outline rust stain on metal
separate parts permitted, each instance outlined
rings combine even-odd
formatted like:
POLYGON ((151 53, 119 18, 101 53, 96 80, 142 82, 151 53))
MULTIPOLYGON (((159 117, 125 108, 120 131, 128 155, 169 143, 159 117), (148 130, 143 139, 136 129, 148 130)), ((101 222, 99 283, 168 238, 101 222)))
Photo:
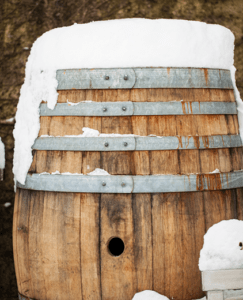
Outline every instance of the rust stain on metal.
POLYGON ((202 69, 204 70, 204 74, 206 83, 207 86, 208 84, 208 70, 206 69, 202 69))
POLYGON ((192 137, 194 142, 194 146, 198 149, 199 149, 200 145, 199 137, 198 136, 194 136, 192 137))
POLYGON ((190 106, 190 113, 193 114, 192 105, 191 101, 189 104, 190 106))
POLYGON ((182 104, 182 108, 183 114, 187 114, 186 111, 185 102, 183 101, 180 103, 182 104))
POLYGON ((218 190, 222 189, 220 173, 216 173, 218 174, 205 174, 204 177, 206 179, 207 183, 207 190, 218 190))
POLYGON ((168 76, 170 76, 170 71, 171 67, 170 69, 168 66, 167 71, 168 76))
POLYGON ((185 137, 186 148, 188 148, 189 144, 189 141, 191 136, 186 136, 188 137, 185 137))
POLYGON ((186 178, 187 176, 187 180, 189 184, 189 189, 191 189, 191 183, 190 178, 190 174, 186 174, 182 175, 184 176, 184 185, 186 188, 187 185, 186 178))
POLYGON ((178 140, 178 148, 177 149, 183 148, 182 139, 182 137, 181 136, 177 136, 178 140))
POLYGON ((204 189, 203 175, 199 174, 197 174, 196 179, 196 187, 197 191, 203 191, 204 189))
POLYGON ((196 187, 197 191, 208 190, 220 190, 222 189, 222 185, 221 180, 220 173, 216 173, 218 174, 198 174, 196 178, 196 187))
POLYGON ((227 187, 229 187, 229 176, 230 174, 229 173, 225 173, 226 179, 227 187))
POLYGON ((183 114, 193 114, 192 105, 192 103, 190 102, 181 101, 182 108, 183 114))
MULTIPOLYGON (((222 140, 223 146, 225 146, 223 136, 221 134, 221 138, 222 140)), ((231 140, 231 137, 230 138, 231 140)))
POLYGON ((207 136, 203 136, 201 137, 202 139, 202 143, 203 141, 204 148, 209 148, 209 137, 207 136))

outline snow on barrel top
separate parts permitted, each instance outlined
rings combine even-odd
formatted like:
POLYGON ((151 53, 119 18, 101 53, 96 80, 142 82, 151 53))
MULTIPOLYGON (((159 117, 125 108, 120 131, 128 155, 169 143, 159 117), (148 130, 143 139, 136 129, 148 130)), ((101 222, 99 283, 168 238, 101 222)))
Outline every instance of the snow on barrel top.
POLYGON ((234 36, 230 30, 219 25, 209 25, 205 23, 193 21, 175 20, 124 19, 118 20, 93 22, 86 24, 75 24, 71 26, 50 30, 37 39, 33 45, 26 66, 25 81, 21 89, 14 132, 15 141, 14 164, 13 171, 15 175, 15 179, 24 184, 27 173, 32 161, 31 147, 39 131, 39 105, 41 101, 46 101, 49 108, 53 109, 56 103, 58 94, 57 90, 56 69, 79 68, 156 67, 193 67, 208 68, 231 69, 233 65, 234 36))

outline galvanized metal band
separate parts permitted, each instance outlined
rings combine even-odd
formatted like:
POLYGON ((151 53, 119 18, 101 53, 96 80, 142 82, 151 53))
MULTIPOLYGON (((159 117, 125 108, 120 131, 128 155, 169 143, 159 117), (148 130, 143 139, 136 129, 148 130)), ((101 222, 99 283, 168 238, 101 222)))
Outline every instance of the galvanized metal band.
POLYGON ((46 104, 42 103, 40 106, 40 116, 129 116, 133 115, 134 108, 133 106, 133 102, 81 102, 76 105, 71 105, 67 103, 57 103, 53 110, 48 108, 46 104))
POLYGON ((57 90, 78 89, 120 89, 143 88, 208 88, 233 89, 231 77, 229 70, 211 69, 187 68, 164 68, 136 68, 86 69, 75 69, 57 70, 56 75, 58 83, 57 90))
POLYGON ((96 193, 130 193, 133 189, 133 180, 132 176, 120 176, 98 175, 94 176, 84 175, 40 175, 35 174, 31 175, 27 175, 25 186, 18 183, 18 187, 32 190, 64 192, 73 192, 96 193))
POLYGON ((198 175, 194 174, 186 175, 169 175, 147 176, 134 176, 134 186, 133 193, 143 193, 176 192, 191 192, 207 190, 220 190, 238 188, 243 187, 243 172, 242 171, 238 172, 209 174, 202 174, 198 175))
POLYGON ((137 151, 150 150, 165 150, 188 149, 204 149, 225 148, 242 147, 242 142, 239 135, 219 135, 215 136, 207 136, 203 137, 193 136, 184 137, 184 136, 178 137, 180 136, 146 137, 104 137, 41 137, 36 139, 34 144, 32 147, 33 150, 49 150, 72 151, 132 151, 139 150, 137 151))
POLYGON ((147 137, 135 137, 136 141, 136 150, 140 151, 143 150, 165 150, 188 149, 206 149, 225 148, 242 147, 242 143, 240 135, 216 135, 214 136, 181 136, 147 137))
POLYGON ((32 147, 33 150, 53 150, 74 151, 130 151, 135 150, 135 138, 133 137, 85 137, 41 137, 36 139, 34 144, 32 147))
POLYGON ((121 116, 144 115, 183 115, 192 114, 196 115, 215 114, 237 114, 237 107, 235 102, 186 102, 181 102, 84 102, 86 103, 81 102, 74 106, 70 105, 67 103, 58 103, 53 110, 49 109, 45 103, 40 105, 40 115, 43 116, 121 116))
POLYGON ((42 191, 65 192, 98 193, 155 193, 178 192, 193 192, 207 190, 220 190, 238 188, 243 187, 243 171, 237 172, 222 173, 210 174, 201 174, 179 175, 158 175, 136 176, 124 176, 112 175, 108 176, 70 175, 38 175, 40 174, 27 175, 25 186, 17 182, 19 188, 42 191))

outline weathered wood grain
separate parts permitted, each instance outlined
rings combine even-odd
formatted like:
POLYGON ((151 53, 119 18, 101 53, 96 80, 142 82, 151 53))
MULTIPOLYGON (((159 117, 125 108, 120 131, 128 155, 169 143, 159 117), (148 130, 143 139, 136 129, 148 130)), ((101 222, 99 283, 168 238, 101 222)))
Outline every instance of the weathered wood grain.
POLYGON ((197 293, 197 298, 202 296, 199 270, 194 265, 198 263, 199 253, 203 243, 203 237, 205 230, 203 204, 202 194, 194 193, 165 193, 167 194, 154 195, 152 204, 153 228, 153 262, 154 284, 154 289, 158 292, 165 295, 170 298, 179 299, 189 299, 197 293))
POLYGON ((17 251, 17 262, 18 286, 19 292, 27 296, 32 295, 32 289, 30 271, 29 248, 29 218, 30 202, 31 200, 30 195, 30 191, 26 190, 20 193, 16 199, 18 205, 18 209, 17 213, 15 217, 16 219, 16 223, 17 228, 13 229, 16 235, 16 247, 15 251, 17 251))
POLYGON ((45 281, 46 297, 47 299, 58 298, 60 299, 61 297, 59 273, 58 254, 59 242, 61 243, 58 238, 59 224, 59 218, 61 217, 61 213, 58 209, 58 193, 50 192, 45 192, 44 201, 43 227, 42 231, 42 235, 43 241, 49 241, 41 244, 43 270, 45 281))
POLYGON ((180 193, 165 193, 163 194, 154 194, 152 197, 152 210, 153 232, 153 289, 159 293, 168 297, 171 298, 183 299, 183 290, 184 284, 183 280, 184 266, 182 257, 184 248, 182 246, 183 238, 181 234, 181 226, 180 217, 181 217, 179 204, 180 200, 180 193))
POLYGON ((134 232, 132 210, 132 195, 120 194, 101 194, 101 215, 100 219, 101 241, 101 280, 102 298, 111 300, 114 299, 131 299, 137 289, 136 282, 134 256, 134 240, 133 236, 134 232), (117 237, 123 240, 125 246, 124 253, 117 257, 110 254, 107 248, 110 240, 114 237, 117 237))
POLYGON ((134 260, 136 276, 137 286, 137 292, 145 290, 153 290, 153 242, 152 219, 151 217, 152 213, 151 198, 151 194, 134 194, 132 201, 133 220, 134 232, 134 260))
MULTIPOLYGON (((144 135, 147 130, 147 135, 168 136, 173 136, 177 135, 182 136, 204 136, 233 134, 238 134, 239 130, 235 123, 236 122, 228 122, 230 116, 234 120, 235 116, 227 115, 178 115, 176 116, 135 116, 127 117, 123 116, 119 117, 76 117, 76 118, 80 124, 85 124, 76 127, 76 135, 83 134, 82 127, 88 127, 97 130, 101 133, 111 134, 111 133, 144 135)), ((69 126, 65 129, 63 117, 53 116, 50 123, 50 127, 45 127, 40 130, 39 136, 43 135, 62 136, 74 134, 73 129, 76 125, 76 121, 73 120, 69 121, 69 126)), ((42 123, 46 123, 45 118, 51 118, 49 117, 41 117, 40 122, 42 128, 42 123)))
POLYGON ((44 275, 43 266, 43 257, 42 248, 46 241, 43 237, 43 222, 44 204, 44 200, 45 192, 31 192, 31 197, 29 215, 29 259, 30 273, 30 277, 32 288, 33 286, 31 297, 38 299, 46 299, 46 290, 45 281, 46 279, 44 275))
POLYGON ((149 101, 153 102, 156 101, 178 101, 182 100, 187 101, 197 101, 201 102, 208 101, 213 101, 226 102, 230 101, 235 102, 233 90, 221 89, 187 89, 179 88, 175 89, 169 88, 159 88, 157 89, 141 89, 121 90, 123 89, 113 90, 62 90, 58 91, 58 103, 66 103, 67 101, 75 103, 86 100, 107 102, 105 101, 132 101, 136 102, 149 101))
POLYGON ((224 220, 232 219, 236 217, 236 201, 237 201, 234 193, 229 193, 231 192, 226 190, 224 191, 204 191, 203 194, 204 199, 205 215, 205 220, 206 230, 208 230, 212 225, 224 220))
POLYGON ((98 300, 102 298, 101 291, 101 283, 100 266, 101 262, 100 249, 100 194, 81 194, 81 208, 80 231, 80 243, 79 248, 81 257, 80 266, 81 270, 82 290, 82 296, 75 299, 83 299, 98 300))
POLYGON ((17 241, 18 233, 18 216, 21 212, 21 210, 19 208, 19 204, 20 200, 19 199, 20 189, 17 189, 16 191, 14 204, 13 223, 13 253, 14 259, 15 271, 18 288, 19 289, 20 289, 21 281, 21 276, 19 268, 18 251, 18 239, 17 241))

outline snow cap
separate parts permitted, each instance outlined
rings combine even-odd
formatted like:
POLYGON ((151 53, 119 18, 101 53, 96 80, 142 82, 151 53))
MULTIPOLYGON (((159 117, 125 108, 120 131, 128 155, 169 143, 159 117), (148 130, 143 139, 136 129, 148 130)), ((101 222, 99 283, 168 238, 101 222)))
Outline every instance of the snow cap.
POLYGON ((75 24, 71 26, 53 29, 45 33, 34 42, 26 65, 25 80, 20 92, 20 96, 17 109, 15 129, 13 133, 15 138, 14 161, 13 171, 16 180, 23 184, 32 161, 32 155, 31 148, 38 134, 40 126, 39 121, 39 106, 42 101, 46 101, 49 108, 54 109, 58 96, 56 74, 56 69, 81 68, 154 67, 193 67, 208 68, 231 69, 233 62, 234 36, 230 30, 219 25, 209 25, 205 23, 193 21, 160 19, 156 20, 142 19, 124 19, 117 20, 93 22, 86 24, 75 24))

